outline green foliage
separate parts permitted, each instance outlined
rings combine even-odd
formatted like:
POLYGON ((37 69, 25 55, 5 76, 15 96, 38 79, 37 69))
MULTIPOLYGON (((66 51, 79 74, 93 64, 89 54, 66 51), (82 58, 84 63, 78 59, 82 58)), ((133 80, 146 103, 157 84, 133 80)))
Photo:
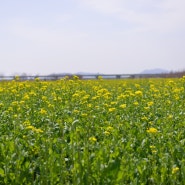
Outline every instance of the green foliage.
POLYGON ((9 82, 0 82, 0 184, 5 185, 11 184, 18 185, 28 184, 47 185, 61 184, 68 185, 72 184, 81 185, 96 185, 100 184, 109 185, 119 185, 128 184, 132 185, 143 184, 157 185, 176 184, 185 184, 185 137, 185 78, 177 79, 151 79, 129 80, 79 80, 76 76, 72 80, 66 79, 53 82, 44 82, 39 80, 23 82, 17 80, 9 82))

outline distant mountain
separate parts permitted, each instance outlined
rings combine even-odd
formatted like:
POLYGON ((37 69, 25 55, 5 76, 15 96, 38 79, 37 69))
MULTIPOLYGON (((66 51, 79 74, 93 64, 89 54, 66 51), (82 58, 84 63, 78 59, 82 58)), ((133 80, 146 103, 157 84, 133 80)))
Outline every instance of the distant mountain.
POLYGON ((148 69, 141 72, 141 74, 159 74, 164 73, 168 73, 170 72, 164 69, 156 68, 154 69, 148 69))

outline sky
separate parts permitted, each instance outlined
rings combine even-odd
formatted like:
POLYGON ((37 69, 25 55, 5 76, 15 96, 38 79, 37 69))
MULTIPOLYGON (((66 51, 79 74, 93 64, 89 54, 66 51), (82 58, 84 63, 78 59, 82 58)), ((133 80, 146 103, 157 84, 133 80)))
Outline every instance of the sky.
POLYGON ((55 73, 73 73, 82 72, 112 74, 118 74, 139 73, 147 69, 161 68, 170 71, 185 70, 185 0, 83 0, 33 0, 29 1, 23 0, 0 0, 0 74, 6 75, 27 73, 29 75, 39 74, 44 75, 55 73))

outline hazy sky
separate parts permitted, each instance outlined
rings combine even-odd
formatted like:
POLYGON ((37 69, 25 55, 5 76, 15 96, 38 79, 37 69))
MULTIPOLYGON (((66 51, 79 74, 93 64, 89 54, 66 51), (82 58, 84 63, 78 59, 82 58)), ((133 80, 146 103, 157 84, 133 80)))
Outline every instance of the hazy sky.
POLYGON ((168 70, 180 70, 185 69, 185 0, 28 0, 0 0, 0 74, 7 74, 24 73, 31 74, 44 74, 68 72, 74 73, 79 72, 118 73, 139 73, 145 69, 162 68, 168 70))

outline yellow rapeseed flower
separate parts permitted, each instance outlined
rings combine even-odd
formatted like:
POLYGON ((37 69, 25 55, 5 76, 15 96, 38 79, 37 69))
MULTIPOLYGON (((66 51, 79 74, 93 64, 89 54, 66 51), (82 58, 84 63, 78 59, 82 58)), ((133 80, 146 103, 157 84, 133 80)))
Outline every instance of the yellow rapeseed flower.
POLYGON ((29 98, 30 98, 28 94, 25 94, 23 98, 23 100, 29 100, 29 98))
POLYGON ((135 106, 138 106, 139 104, 137 101, 133 103, 135 106))
POLYGON ((79 76, 74 75, 73 78, 73 80, 79 80, 79 76))
POLYGON ((126 104, 122 104, 121 106, 120 104, 120 108, 126 108, 126 104))
POLYGON ((96 142, 98 140, 93 136, 89 138, 89 141, 94 142, 96 142))
POLYGON ((117 102, 112 102, 109 104, 113 105, 117 104, 117 102))
POLYGON ((151 108, 147 107, 144 107, 145 110, 149 110, 151 108))
POLYGON ((34 81, 38 81, 36 82, 40 81, 39 77, 38 77, 34 79, 36 80, 34 81))
POLYGON ((108 132, 109 131, 113 130, 113 127, 109 126, 107 128, 108 132))
POLYGON ((83 117, 87 117, 87 114, 86 113, 82 113, 81 116, 83 117))
POLYGON ((35 128, 34 126, 30 125, 26 127, 26 128, 31 130, 37 133, 42 133, 43 131, 43 130, 35 128))
POLYGON ((153 145, 150 145, 151 150, 152 149, 153 149, 157 148, 153 145))
POLYGON ((77 113, 81 112, 80 111, 76 109, 72 112, 77 113))
POLYGON ((30 125, 26 127, 28 129, 35 130, 35 127, 30 125))
POLYGON ((102 76, 98 76, 98 80, 102 80, 104 78, 102 76))
POLYGON ((39 129, 35 129, 35 132, 39 133, 43 133, 43 130, 39 129))
POLYGON ((114 112, 116 109, 117 108, 109 108, 109 112, 114 112))
POLYGON ((47 114, 47 111, 45 109, 41 108, 40 113, 44 115, 45 114, 47 114))
POLYGON ((147 103, 148 106, 152 106, 154 103, 155 102, 151 101, 147 103))
POLYGON ((146 130, 148 131, 146 132, 151 133, 157 133, 158 131, 156 128, 152 127, 146 130))
POLYGON ((179 168, 177 167, 173 167, 172 170, 172 174, 174 174, 178 172, 179 170, 179 168))
POLYGON ((105 136, 106 135, 110 135, 110 132, 106 131, 104 131, 105 136))
POLYGON ((145 116, 144 116, 140 118, 142 119, 140 120, 147 121, 148 121, 148 118, 145 116))
POLYGON ((135 95, 142 96, 143 92, 142 94, 142 91, 139 90, 135 92, 135 95))
POLYGON ((23 122, 23 124, 28 126, 29 124, 30 126, 30 122, 31 121, 27 120, 23 122))
POLYGON ((90 108, 92 107, 92 104, 90 104, 86 105, 90 108))
POLYGON ((151 145, 150 148, 152 152, 152 153, 156 153, 157 151, 155 146, 153 145, 151 145))

